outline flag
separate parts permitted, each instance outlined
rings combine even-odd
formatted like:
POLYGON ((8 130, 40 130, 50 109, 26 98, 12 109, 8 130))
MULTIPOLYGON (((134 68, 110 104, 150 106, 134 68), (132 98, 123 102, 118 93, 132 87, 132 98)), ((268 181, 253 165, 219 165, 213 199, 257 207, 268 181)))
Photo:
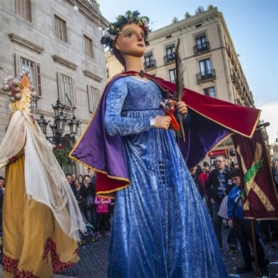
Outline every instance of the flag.
POLYGON ((243 207, 245 218, 252 219, 278 219, 278 204, 275 186, 273 180, 268 152, 260 129, 256 130, 251 138, 244 137, 238 134, 233 134, 233 140, 238 160, 238 162, 243 173, 243 180, 244 192, 242 196, 243 198, 243 207))

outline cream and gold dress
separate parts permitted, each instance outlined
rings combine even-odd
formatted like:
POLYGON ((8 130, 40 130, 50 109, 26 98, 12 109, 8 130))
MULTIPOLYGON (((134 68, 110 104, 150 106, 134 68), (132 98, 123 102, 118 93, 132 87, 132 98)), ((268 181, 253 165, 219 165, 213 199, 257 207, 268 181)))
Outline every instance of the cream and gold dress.
POLYGON ((53 277, 53 274, 65 270, 79 261, 79 252, 77 242, 79 238, 78 230, 84 230, 84 225, 78 205, 63 173, 52 152, 52 148, 46 140, 38 125, 30 113, 30 99, 31 89, 28 72, 25 72, 15 82, 12 78, 5 81, 9 88, 12 103, 10 105, 12 112, 5 136, 0 146, 0 167, 6 166, 5 178, 6 182, 6 187, 3 208, 3 277, 53 277), (16 86, 20 89, 15 90, 16 86))

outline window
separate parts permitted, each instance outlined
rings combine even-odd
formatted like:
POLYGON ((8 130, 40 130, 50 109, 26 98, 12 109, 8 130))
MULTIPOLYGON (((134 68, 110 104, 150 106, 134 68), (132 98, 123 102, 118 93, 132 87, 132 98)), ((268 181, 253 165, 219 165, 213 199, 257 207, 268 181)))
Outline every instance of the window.
POLYGON ((146 66, 148 69, 151 65, 152 61, 152 55, 149 55, 144 57, 146 66))
POLYGON ((31 4, 30 0, 15 0, 15 13, 20 16, 24 18, 25 20, 32 21, 31 18, 31 4))
POLYGON ((166 49, 166 55, 164 57, 164 63, 167 64, 171 63, 175 61, 175 45, 173 44, 166 46, 165 51, 166 49))
POLYGON ((15 59, 16 75, 18 75, 21 71, 25 69, 29 69, 29 73, 32 84, 38 96, 42 96, 41 84, 40 69, 40 64, 37 63, 19 55, 15 54, 15 59))
POLYGON ((176 81, 175 82, 176 74, 176 69, 172 69, 170 70, 169 71, 169 78, 170 82, 175 83, 176 81))
POLYGON ((197 36, 195 40, 196 40, 196 46, 198 51, 202 51, 207 50, 207 40, 205 35, 204 34, 202 35, 197 36))
POLYGON ((154 61, 152 52, 147 53, 144 57, 144 65, 145 69, 147 69, 155 67, 155 61, 154 61))
POLYGON ((212 69, 211 66, 210 60, 209 58, 204 60, 199 61, 200 71, 200 72, 196 74, 197 78, 197 83, 199 84, 203 82, 211 81, 216 79, 215 69, 212 69))
POLYGON ((90 57, 93 58, 93 43, 92 39, 91 39, 85 35, 84 36, 85 50, 85 54, 90 57))
POLYGON ((211 65, 210 60, 211 59, 207 59, 203 60, 199 62, 200 68, 201 76, 211 75, 212 73, 211 65))
POLYGON ((96 109, 99 102, 99 90, 96 88, 92 86, 87 85, 89 86, 87 86, 88 95, 89 111, 90 113, 94 113, 96 109))
POLYGON ((206 51, 210 50, 210 46, 209 41, 208 42, 205 34, 200 34, 196 36, 195 35, 195 40, 196 44, 194 46, 194 54, 197 55, 205 51, 206 51))
POLYGON ((203 90, 205 95, 216 98, 216 96, 215 87, 213 86, 214 87, 210 87, 206 88, 203 90))
POLYGON ((169 60, 173 60, 175 57, 175 46, 173 45, 166 47, 166 55, 168 59, 169 60))
POLYGON ((69 108, 75 107, 76 103, 75 95, 75 91, 74 80, 70 77, 66 75, 59 73, 58 74, 58 94, 59 100, 69 108))
POLYGON ((62 41, 67 42, 67 29, 66 22, 57 16, 55 15, 54 21, 55 25, 55 34, 56 38, 57 38, 62 41))

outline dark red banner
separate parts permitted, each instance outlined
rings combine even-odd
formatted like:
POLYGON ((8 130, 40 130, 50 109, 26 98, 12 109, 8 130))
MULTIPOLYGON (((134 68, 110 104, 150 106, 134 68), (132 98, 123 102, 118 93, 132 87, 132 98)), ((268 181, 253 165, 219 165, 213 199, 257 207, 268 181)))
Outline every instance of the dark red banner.
POLYGON ((233 135, 233 140, 235 147, 238 162, 242 170, 244 183, 244 197, 243 206, 245 217, 252 219, 278 219, 278 204, 276 191, 272 176, 270 165, 270 162, 265 143, 262 135, 261 130, 256 130, 252 138, 248 138, 238 134, 233 135))

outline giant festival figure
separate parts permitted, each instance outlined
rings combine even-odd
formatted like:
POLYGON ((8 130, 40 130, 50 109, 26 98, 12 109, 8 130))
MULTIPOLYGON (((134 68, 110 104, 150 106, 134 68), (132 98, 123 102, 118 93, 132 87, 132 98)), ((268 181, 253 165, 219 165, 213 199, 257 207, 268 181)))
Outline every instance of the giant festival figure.
POLYGON ((79 261, 79 252, 77 244, 79 237, 79 230, 83 231, 85 227, 82 217, 74 196, 65 176, 52 151, 52 147, 47 141, 39 126, 30 111, 30 105, 32 87, 28 70, 24 70, 17 78, 8 77, 4 80, 3 89, 8 92, 11 101, 10 105, 11 113, 5 136, 0 146, 0 167, 6 167, 5 175, 6 187, 3 208, 3 277, 39 277, 44 278, 53 277, 53 274, 67 269, 79 261))
POLYGON ((232 129, 250 137, 258 120, 259 110, 241 107, 208 97, 186 89, 183 99, 176 102, 176 113, 181 114, 187 141, 180 140, 179 145, 173 125, 177 124, 172 116, 166 114, 160 105, 175 104, 175 100, 171 99, 171 94, 175 92, 174 84, 145 73, 142 61, 145 52, 146 42, 149 31, 148 25, 149 19, 136 12, 128 12, 124 15, 117 17, 117 21, 109 25, 101 42, 113 49, 113 53, 125 68, 125 72, 116 76, 108 83, 96 112, 83 134, 70 154, 72 158, 97 171, 97 195, 115 196, 115 206, 111 234, 108 263, 108 277, 175 277, 218 278, 228 277, 222 255, 209 216, 188 170, 202 160, 205 155, 220 141, 229 136, 232 129), (233 119, 242 121, 230 123, 230 119, 222 121, 219 113, 232 113, 233 119))

